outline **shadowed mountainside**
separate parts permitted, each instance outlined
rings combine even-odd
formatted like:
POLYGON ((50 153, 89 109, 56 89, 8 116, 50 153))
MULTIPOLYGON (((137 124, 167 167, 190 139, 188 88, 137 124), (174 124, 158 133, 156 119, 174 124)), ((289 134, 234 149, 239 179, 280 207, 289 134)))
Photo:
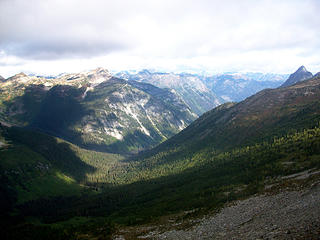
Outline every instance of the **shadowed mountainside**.
POLYGON ((28 76, 22 73, 7 79, 0 86, 1 93, 0 100, 0 121, 8 125, 28 126, 62 138, 85 147, 101 151, 128 153, 150 148, 165 140, 184 128, 193 121, 196 117, 178 95, 168 89, 161 89, 146 83, 130 82, 111 76, 105 69, 97 69, 90 72, 65 75, 56 79, 47 79, 28 76))

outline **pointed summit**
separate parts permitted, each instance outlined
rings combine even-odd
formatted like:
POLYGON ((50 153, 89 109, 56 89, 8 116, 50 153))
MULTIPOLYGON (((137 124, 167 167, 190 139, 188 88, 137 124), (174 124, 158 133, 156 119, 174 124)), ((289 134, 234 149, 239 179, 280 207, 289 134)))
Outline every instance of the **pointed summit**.
POLYGON ((298 82, 306 80, 312 77, 313 77, 312 73, 308 71, 307 70, 304 66, 300 66, 297 71, 290 75, 286 82, 281 85, 281 87, 287 87, 293 85, 298 82))
POLYGON ((6 81, 5 80, 5 78, 0 75, 0 82, 6 81))
POLYGON ((302 65, 302 67, 301 65, 295 73, 300 72, 307 72, 307 68, 306 70, 305 66, 302 65))

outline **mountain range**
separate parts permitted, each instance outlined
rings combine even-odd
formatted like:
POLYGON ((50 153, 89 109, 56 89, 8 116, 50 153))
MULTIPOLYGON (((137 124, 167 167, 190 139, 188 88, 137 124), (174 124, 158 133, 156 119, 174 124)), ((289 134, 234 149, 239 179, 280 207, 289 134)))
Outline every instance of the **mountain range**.
POLYGON ((107 70, 99 68, 92 71, 75 74, 66 74, 58 78, 45 78, 31 77, 21 73, 5 80, 0 86, 1 95, 0 102, 0 119, 3 123, 8 125, 25 126, 40 130, 92 149, 115 152, 132 152, 152 147, 170 137, 190 124, 197 117, 174 91, 169 89, 162 89, 149 84, 123 80, 112 76, 107 70))
MULTIPOLYGON (((224 208, 249 197, 260 195, 282 196, 278 202, 286 201, 289 191, 306 190, 298 199, 318 191, 320 160, 320 74, 307 79, 302 77, 280 88, 282 81, 275 80, 277 86, 272 89, 265 89, 241 101, 224 103, 206 112, 197 118, 182 93, 168 88, 167 84, 177 81, 175 76, 155 77, 147 81, 164 82, 161 88, 150 84, 143 78, 125 80, 111 75, 107 70, 100 68, 89 72, 69 74, 49 79, 19 74, 0 82, 0 120, 0 186, 1 200, 0 228, 7 230, 0 234, 2 239, 96 239, 162 239, 161 234, 170 228, 172 234, 182 229, 188 229, 224 208), (154 229, 149 223, 159 226, 154 229)), ((306 216, 303 222, 298 221, 273 233, 275 237, 285 236, 295 238, 300 236, 315 240, 319 233, 313 232, 314 226, 307 221, 310 217, 306 216)), ((233 217, 244 219, 238 226, 246 226, 257 219, 260 208, 256 208, 254 219, 248 218, 245 211, 233 217)), ((268 221, 262 227, 261 238, 268 238, 270 224, 274 224, 274 219, 268 215, 262 215, 268 221)), ((206 238, 226 239, 216 232, 206 238)), ((182 74, 180 78, 185 77, 191 81, 192 76, 182 74)), ((211 89, 201 79, 205 90, 211 89)), ((318 212, 315 207, 312 212, 317 216, 318 212)), ((206 239, 204 231, 199 238, 206 239)), ((315 199, 315 205, 319 206, 319 200, 315 199)), ((172 235, 171 240, 179 235, 172 235)))
POLYGON ((122 78, 135 81, 149 83, 158 87, 163 88, 167 88, 174 89, 176 92, 184 101, 190 108, 191 110, 199 116, 203 113, 221 104, 221 100, 202 82, 200 77, 196 75, 186 74, 180 74, 157 72, 152 72, 147 70, 143 70, 135 74, 131 74, 128 72, 121 72, 115 75, 122 78))
POLYGON ((118 77, 130 80, 149 83, 161 88, 170 88, 175 90, 190 108, 194 112, 199 116, 204 113, 225 102, 239 102, 261 90, 267 88, 275 88, 280 86, 286 79, 288 75, 282 74, 245 73, 227 73, 215 75, 202 75, 183 73, 178 74, 174 73, 156 72, 147 70, 143 70, 139 72, 122 71, 116 74, 118 77))
POLYGON ((207 87, 213 91, 225 102, 237 102, 241 101, 250 96, 266 88, 277 88, 286 80, 288 75, 284 74, 277 74, 249 73, 227 73, 225 74, 220 74, 206 77, 203 80, 207 87))

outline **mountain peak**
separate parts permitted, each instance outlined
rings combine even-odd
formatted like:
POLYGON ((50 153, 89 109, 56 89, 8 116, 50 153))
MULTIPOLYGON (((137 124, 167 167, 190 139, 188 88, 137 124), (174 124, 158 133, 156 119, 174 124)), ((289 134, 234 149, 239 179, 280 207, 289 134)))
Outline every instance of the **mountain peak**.
POLYGON ((300 66, 296 72, 308 72, 306 68, 304 67, 306 66, 301 65, 303 66, 300 66))
POLYGON ((99 73, 108 73, 110 72, 106 69, 101 67, 97 67, 96 69, 92 70, 92 72, 99 73))
POLYGON ((27 77, 29 76, 22 72, 19 73, 14 76, 17 77, 27 77))
POLYGON ((140 73, 137 74, 151 74, 151 71, 147 69, 144 69, 138 72, 140 73))
POLYGON ((22 81, 27 81, 29 78, 29 76, 22 72, 21 72, 17 74, 16 74, 13 76, 7 79, 9 81, 13 80, 13 81, 17 80, 22 81))
POLYGON ((307 70, 302 64, 294 73, 290 75, 286 82, 280 87, 287 87, 296 84, 298 82, 306 80, 312 77, 313 77, 312 73, 308 71, 307 70))
POLYGON ((98 67, 94 69, 89 71, 83 72, 82 73, 82 74, 89 75, 110 75, 110 73, 107 69, 100 67, 98 67))

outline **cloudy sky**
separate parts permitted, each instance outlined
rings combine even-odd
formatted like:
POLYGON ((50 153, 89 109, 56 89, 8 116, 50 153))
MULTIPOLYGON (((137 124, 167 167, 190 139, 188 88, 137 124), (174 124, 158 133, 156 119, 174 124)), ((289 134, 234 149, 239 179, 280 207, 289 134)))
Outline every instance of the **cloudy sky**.
POLYGON ((320 71, 320 22, 319 18, 320 0, 169 0, 19 0, 0 0, 0 75, 7 77, 21 71, 29 73, 46 74, 57 74, 63 72, 75 72, 92 69, 101 66, 113 71, 148 68, 166 71, 205 71, 214 72, 237 71, 250 71, 290 73, 303 64, 314 73, 320 71))

